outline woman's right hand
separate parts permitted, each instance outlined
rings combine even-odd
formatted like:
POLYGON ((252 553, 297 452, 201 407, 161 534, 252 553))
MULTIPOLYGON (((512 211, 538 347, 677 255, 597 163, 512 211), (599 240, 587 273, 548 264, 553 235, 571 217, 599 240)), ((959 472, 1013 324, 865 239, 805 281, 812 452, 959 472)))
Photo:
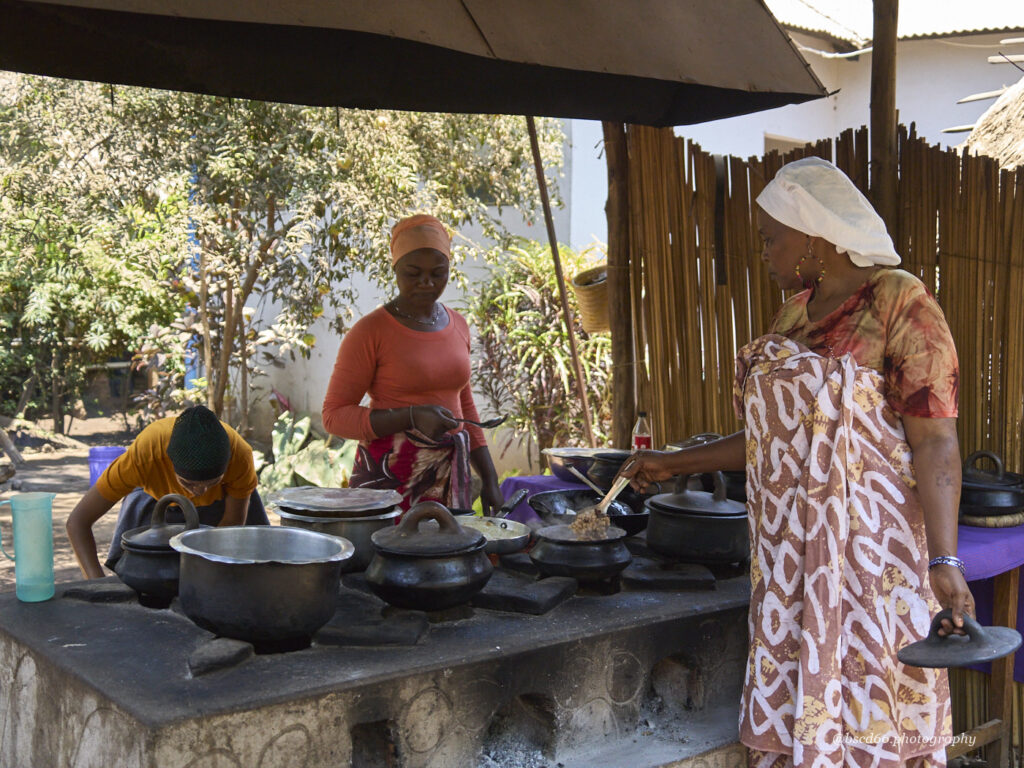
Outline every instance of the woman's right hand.
POLYGON ((674 466, 678 458, 677 452, 650 451, 646 450, 636 452, 624 464, 618 475, 629 478, 631 487, 640 492, 644 492, 649 484, 664 481, 678 474, 678 469, 674 466))
POLYGON ((411 407, 410 411, 411 421, 410 427, 421 433, 432 440, 438 440, 447 432, 458 427, 460 422, 455 421, 452 413, 444 407, 436 405, 420 405, 411 407))

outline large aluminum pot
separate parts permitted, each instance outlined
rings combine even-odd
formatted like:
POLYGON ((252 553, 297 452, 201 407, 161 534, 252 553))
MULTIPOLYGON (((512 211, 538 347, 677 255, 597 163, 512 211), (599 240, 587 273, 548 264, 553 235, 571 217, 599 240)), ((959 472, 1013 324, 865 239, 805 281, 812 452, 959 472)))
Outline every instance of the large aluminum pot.
POLYGON ((342 572, 362 571, 366 569, 374 555, 375 549, 371 539, 372 534, 379 529, 394 526, 396 520, 402 513, 399 508, 380 514, 362 517, 342 518, 331 518, 304 515, 297 511, 280 508, 276 512, 280 516, 282 526, 300 528, 345 538, 354 545, 354 555, 342 564, 342 572))
POLYGON ((198 625, 220 636, 234 638, 262 646, 284 649, 307 646, 312 636, 335 612, 342 563, 353 556, 354 548, 348 540, 311 531, 277 526, 238 526, 185 531, 171 539, 171 546, 180 553, 179 602, 184 613, 198 625))

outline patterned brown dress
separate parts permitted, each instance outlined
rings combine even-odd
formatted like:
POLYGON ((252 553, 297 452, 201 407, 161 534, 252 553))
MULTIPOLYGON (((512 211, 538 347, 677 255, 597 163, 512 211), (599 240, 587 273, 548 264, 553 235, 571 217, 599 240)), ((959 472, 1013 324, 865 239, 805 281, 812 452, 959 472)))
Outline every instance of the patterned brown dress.
POLYGON ((741 706, 740 738, 751 749, 751 765, 878 768, 945 764, 944 749, 951 737, 949 693, 945 672, 907 667, 896 661, 896 650, 925 636, 937 605, 928 582, 924 520, 900 413, 937 417, 955 416, 958 371, 954 346, 940 309, 917 279, 899 270, 878 270, 855 295, 819 323, 810 323, 805 312, 809 291, 791 298, 778 314, 771 334, 754 341, 738 353, 735 395, 746 426, 751 555, 750 654, 741 706))

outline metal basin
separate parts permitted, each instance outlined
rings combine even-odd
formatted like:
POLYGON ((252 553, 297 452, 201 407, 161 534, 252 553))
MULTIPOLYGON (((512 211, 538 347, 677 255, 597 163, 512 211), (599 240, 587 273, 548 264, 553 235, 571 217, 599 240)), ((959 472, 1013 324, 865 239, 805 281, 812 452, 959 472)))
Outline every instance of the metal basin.
POLYGON ((366 569, 373 557, 375 550, 371 538, 374 531, 394 525, 396 520, 402 514, 398 508, 379 514, 362 517, 340 518, 329 518, 305 515, 298 512, 279 508, 277 512, 282 521, 282 526, 299 528, 342 537, 351 542, 354 547, 354 555, 342 564, 342 572, 362 571, 366 569))
POLYGON ((277 526, 227 527, 186 531, 171 539, 171 546, 181 554, 179 599, 182 611, 198 625, 220 636, 238 639, 271 649, 289 650, 308 645, 313 634, 327 622, 335 611, 342 563, 352 557, 355 548, 348 540, 312 531, 277 526))

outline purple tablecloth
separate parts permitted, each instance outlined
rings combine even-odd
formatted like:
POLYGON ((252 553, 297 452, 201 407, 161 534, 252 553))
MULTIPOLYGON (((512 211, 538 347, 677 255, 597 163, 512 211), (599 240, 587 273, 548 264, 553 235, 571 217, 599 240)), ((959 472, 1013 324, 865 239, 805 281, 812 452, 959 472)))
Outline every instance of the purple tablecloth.
MULTIPOLYGON (((1024 564, 1024 525, 1008 528, 982 528, 960 525, 958 554, 965 562, 969 586, 976 603, 977 620, 983 625, 992 625, 994 590, 994 577, 1024 564)), ((1024 653, 1017 652, 1014 661, 1014 680, 1024 683, 1024 653)), ((1016 624, 1019 632, 1024 625, 1024 595, 1019 594, 1016 624)), ((988 672, 988 664, 977 667, 988 672)))
POLYGON ((513 509, 507 518, 522 522, 531 522, 540 520, 527 501, 533 494, 544 491, 575 489, 587 489, 586 485, 582 483, 564 481, 552 475, 539 475, 535 476, 515 476, 507 478, 501 483, 500 489, 503 495, 507 499, 520 489, 527 489, 528 495, 513 509))

